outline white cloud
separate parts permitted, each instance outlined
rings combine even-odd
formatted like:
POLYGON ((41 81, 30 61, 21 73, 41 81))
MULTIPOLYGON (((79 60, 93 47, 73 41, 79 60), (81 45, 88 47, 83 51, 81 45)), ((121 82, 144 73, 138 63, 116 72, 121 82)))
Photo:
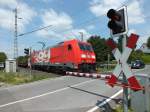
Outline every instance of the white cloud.
POLYGON ((18 20, 18 30, 20 27, 20 30, 24 30, 25 26, 26 25, 30 23, 32 21, 33 17, 35 17, 37 14, 33 9, 26 4, 24 3, 23 3, 19 5, 18 12, 18 18, 23 18, 20 20, 18 20))
POLYGON ((69 30, 69 31, 65 33, 66 37, 72 38, 76 38, 80 40, 81 40, 82 33, 83 35, 83 40, 85 41, 92 35, 84 29, 71 29, 73 30, 69 30))
POLYGON ((65 13, 63 12, 58 13, 52 9, 45 11, 41 17, 42 18, 43 26, 52 25, 52 29, 51 27, 48 29, 39 31, 38 33, 37 31, 37 34, 43 37, 56 38, 56 39, 58 38, 62 40, 66 39, 65 38, 64 35, 63 35, 57 32, 64 32, 69 29, 73 28, 72 23, 73 22, 71 17, 65 13))
POLYGON ((60 30, 66 30, 70 28, 72 28, 72 18, 70 16, 63 12, 59 13, 55 12, 53 9, 49 9, 51 10, 45 11, 45 12, 43 16, 42 15, 43 24, 46 25, 50 25, 54 26, 54 29, 62 31, 60 30))
POLYGON ((131 33, 136 33, 137 32, 136 29, 130 29, 128 32, 129 36, 131 33))
POLYGON ((14 15, 12 11, 5 9, 1 9, 0 7, 0 27, 7 29, 13 29, 14 27, 13 23, 13 19, 14 15))
POLYGON ((105 16, 107 12, 110 8, 114 8, 115 9, 121 6, 122 6, 122 4, 127 0, 94 0, 89 4, 91 4, 90 8, 91 12, 97 16, 100 16, 105 14, 105 16))
MULTIPOLYGON (((14 9, 17 7, 18 11, 18 18, 19 18, 23 18, 21 19, 22 20, 18 19, 18 30, 19 32, 23 32, 24 29, 25 31, 25 26, 31 22, 34 16, 36 16, 36 12, 30 7, 25 3, 23 2, 19 2, 19 0, 0 0, 0 28, 5 31, 8 32, 8 30, 13 31, 14 31, 15 17, 14 9)), ((0 52, 1 51, 6 52, 9 58, 12 58, 13 56, 13 45, 11 45, 7 42, 1 42, 0 52), (7 44, 7 48, 6 46, 7 44)), ((19 45, 20 46, 18 50, 19 50, 19 54, 21 53, 20 48, 21 50, 24 48, 19 45)))
POLYGON ((17 5, 17 0, 0 0, 0 6, 2 7, 6 7, 11 8, 11 9, 16 7, 17 5))
POLYGON ((14 22, 15 22, 14 18, 15 20, 14 16, 15 16, 14 12, 14 8, 18 7, 16 8, 18 8, 18 18, 23 18, 20 20, 18 19, 18 29, 19 31, 23 31, 25 29, 25 25, 29 24, 30 22, 36 14, 36 12, 30 7, 25 3, 21 3, 21 1, 18 5, 17 7, 17 1, 18 0, 0 0, 0 19, 1 17, 0 22, 0 27, 8 30, 13 30, 14 28, 14 22))
POLYGON ((37 33, 38 35, 43 37, 54 38, 61 41, 64 40, 75 38, 79 38, 80 37, 80 33, 78 32, 82 32, 86 35, 88 35, 87 31, 84 29, 77 29, 73 28, 73 21, 72 19, 67 13, 63 12, 59 12, 59 13, 55 11, 52 9, 45 11, 43 15, 42 16, 43 26, 52 25, 52 28, 51 28, 44 30, 40 31, 37 33))
POLYGON ((142 22, 146 21, 144 19, 145 17, 143 13, 142 14, 142 10, 140 6, 141 5, 139 1, 134 1, 136 0, 133 1, 129 4, 127 8, 128 10, 128 22, 132 24, 144 23, 142 22))
POLYGON ((74 39, 75 38, 80 40, 81 38, 81 33, 80 32, 84 33, 83 34, 84 40, 85 41, 89 38, 91 34, 89 33, 84 29, 71 29, 67 30, 65 32, 65 30, 60 32, 56 30, 55 31, 51 30, 43 30, 38 32, 37 34, 40 36, 47 38, 54 39, 60 41, 68 40, 69 39, 74 39))
POLYGON ((130 24, 134 24, 143 23, 144 21, 144 16, 142 12, 141 3, 142 2, 135 0, 131 0, 133 1, 128 2, 128 0, 94 0, 89 4, 91 5, 90 8, 91 12, 97 16, 99 16, 106 15, 108 10, 112 8, 116 9, 124 5, 125 4, 127 4, 128 20, 130 24))

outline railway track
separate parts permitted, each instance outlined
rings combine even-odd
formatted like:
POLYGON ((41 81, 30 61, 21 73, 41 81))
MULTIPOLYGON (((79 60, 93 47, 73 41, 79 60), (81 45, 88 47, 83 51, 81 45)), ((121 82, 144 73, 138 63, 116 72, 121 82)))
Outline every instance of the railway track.
POLYGON ((30 68, 26 68, 18 67, 18 72, 26 75, 44 75, 55 76, 59 76, 57 77, 62 76, 62 74, 49 72, 36 70, 31 70, 30 68))
POLYGON ((45 75, 58 77, 56 76, 60 77, 58 76, 64 76, 64 75, 68 76, 83 77, 89 78, 104 79, 105 80, 110 78, 110 75, 109 75, 105 73, 100 73, 102 74, 98 73, 88 73, 74 72, 69 71, 63 72, 58 70, 49 72, 46 71, 32 70, 28 68, 24 68, 20 67, 18 69, 20 73, 26 74, 37 75, 45 75))

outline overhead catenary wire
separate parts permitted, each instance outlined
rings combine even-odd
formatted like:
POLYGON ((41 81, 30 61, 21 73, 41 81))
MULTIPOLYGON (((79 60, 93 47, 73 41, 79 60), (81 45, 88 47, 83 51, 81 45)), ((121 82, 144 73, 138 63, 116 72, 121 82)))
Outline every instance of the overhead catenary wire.
MULTIPOLYGON (((54 31, 54 32, 57 32, 57 33, 65 33, 65 32, 75 29, 75 28, 70 28, 62 31, 59 31, 59 32, 58 31, 55 31, 55 26, 52 25, 48 25, 44 27, 32 31, 26 32, 26 33, 21 33, 21 34, 19 34, 18 36, 24 36, 24 35, 27 35, 44 29, 47 29, 48 28, 51 27, 51 29, 50 30, 54 31)), ((90 24, 96 21, 96 20, 100 19, 98 17, 100 17, 100 16, 94 17, 90 19, 83 22, 79 23, 76 26, 81 27, 82 26, 90 24)), ((72 31, 72 33, 74 32, 72 31)), ((102 16, 102 15, 101 15, 102 16)))
MULTIPOLYGON (((76 26, 80 27, 86 25, 84 24, 88 24, 94 21, 91 20, 95 20, 100 18, 99 17, 104 15, 105 14, 101 15, 96 17, 94 17, 84 22, 82 22, 76 25, 76 26)), ((30 31, 32 32, 23 33, 17 36, 21 36, 29 34, 37 31, 45 29, 47 26, 36 30, 30 31)), ((63 33, 71 30, 75 28, 71 28, 64 31, 60 31, 56 33, 63 33)), ((92 5, 90 6, 94 6, 102 4, 100 3, 102 2, 99 2, 95 3, 92 5)), ((74 16, 73 14, 73 17, 77 17, 76 13, 74 16)), ((84 12, 82 11, 84 10, 80 11, 79 12, 84 12)), ((86 8, 85 11, 87 10, 86 8)), ((123 3, 123 5, 124 5, 124 4, 123 3)), ((80 14, 81 14, 82 13, 80 13, 80 14)), ((49 25, 48 24, 48 26, 49 26, 49 25)), ((51 25, 50 24, 50 26, 51 26, 51 25)), ((55 27, 55 26, 54 25, 54 27, 55 27)), ((51 28, 51 30, 52 30, 52 29, 51 28)), ((54 31, 54 30, 53 29, 53 31, 54 31)))
MULTIPOLYGON (((56 32, 57 33, 61 33, 61 35, 62 35, 67 38, 69 38, 65 36, 65 32, 66 33, 70 31, 71 35, 72 34, 78 39, 77 35, 72 31, 76 28, 70 28, 63 31, 56 31, 53 26, 50 30, 56 32)), ((75 26, 81 27, 82 26, 91 24, 97 21, 98 20, 100 19, 97 17, 93 17, 95 18, 92 18, 88 20, 78 24, 78 25, 75 26)), ((48 32, 47 29, 46 31, 48 32)), ((96 29, 96 31, 97 31, 97 30, 96 29)))
MULTIPOLYGON (((30 32, 22 33, 22 34, 20 34, 18 36, 23 36, 23 35, 27 35, 47 28, 47 27, 50 27, 51 25, 48 25, 49 26, 44 27, 35 30, 37 30, 29 31, 30 32)), ((79 27, 79 26, 82 26, 88 23, 89 24, 91 20, 91 22, 94 22, 92 20, 95 20, 98 19, 98 17, 100 17, 100 16, 95 17, 88 20, 84 22, 80 23, 79 24, 75 25, 79 27)), ((75 28, 71 28, 64 31, 57 32, 56 30, 55 32, 57 32, 57 33, 64 33, 68 31, 75 29, 75 28)), ((72 30, 72 34, 75 35, 72 30)), ((87 10, 86 8, 85 10, 87 10)), ((81 12, 83 12, 83 10, 81 12)), ((101 16, 103 16, 101 15, 101 16)), ((81 14, 81 13, 80 13, 81 14)), ((74 16, 75 17, 75 16, 74 16)), ((54 26, 55 27, 55 26, 54 26)), ((52 29, 51 29, 52 30, 52 29)), ((53 30, 54 31, 54 30, 53 30)), ((75 36, 76 37, 76 36, 75 36)))
POLYGON ((33 33, 47 28, 51 27, 53 25, 49 25, 44 27, 43 27, 35 30, 24 33, 17 35, 20 36, 21 36, 33 33))
MULTIPOLYGON (((24 33, 19 34, 18 36, 21 36, 33 33, 37 31, 38 31, 48 28, 46 27, 50 27, 52 25, 47 25, 49 26, 44 27, 31 31, 24 33)), ((76 15, 72 15, 73 17, 77 17, 77 14, 79 15, 79 13, 74 14, 76 15)), ((75 29, 73 28, 66 30, 66 32, 72 29, 75 29)), ((83 10, 81 11, 79 11, 77 12, 83 12, 83 10)), ((86 12, 87 10, 88 9, 84 9, 86 12)), ((80 13, 80 14, 81 14, 82 13, 80 13)), ((92 17, 92 19, 93 19, 93 18, 92 17)), ((81 24, 82 24, 82 23, 81 22, 81 24)), ((63 32, 64 32, 64 31, 63 30, 63 32)), ((61 33, 61 32, 60 31, 60 33, 61 33)))
MULTIPOLYGON (((76 27, 78 26, 78 28, 83 26, 91 24, 97 21, 97 19, 98 21, 100 16, 96 16, 98 17, 94 17, 90 19, 80 23, 76 24, 76 27)), ((58 33, 64 33, 69 31, 75 29, 75 28, 68 28, 68 29, 61 31, 56 32, 58 33)), ((53 29, 54 27, 50 30, 55 31, 55 29, 53 29)), ((102 14, 101 16, 103 16, 102 14)))
MULTIPOLYGON (((87 25, 93 23, 97 20, 100 18, 98 17, 104 16, 102 15, 106 15, 105 14, 95 17, 92 18, 80 23, 76 24, 76 26, 81 27, 85 25, 87 25)), ((75 28, 71 28, 61 31, 57 31, 55 30, 55 26, 50 29, 51 30, 58 33, 64 33, 68 31, 71 31, 72 34, 75 35, 76 38, 75 32, 74 34, 73 31, 73 29, 77 29, 75 28)), ((52 25, 48 25, 48 26, 41 28, 40 28, 36 30, 35 30, 25 33, 18 35, 19 36, 27 35, 28 34, 33 33, 37 31, 45 29, 50 26, 52 25)), ((92 5, 93 6, 99 5, 102 3, 94 3, 96 4, 92 5)), ((82 10, 82 12, 83 12, 83 11, 82 10)))
MULTIPOLYGON (((53 26, 49 29, 52 31, 56 32, 58 34, 59 33, 60 35, 60 32, 62 36, 63 34, 64 38, 65 36, 66 38, 65 33, 70 31, 71 35, 72 33, 77 39, 77 35, 72 31, 75 29, 77 29, 72 27, 62 31, 56 31, 55 26, 53 26)), ((98 17, 94 17, 83 22, 77 24, 76 26, 81 27, 82 26, 91 24, 97 21, 97 19, 98 21, 100 16, 96 16, 98 17)), ((45 31, 49 32, 48 31, 48 30, 45 29, 45 31)), ((102 15, 101 14, 101 16, 102 16, 102 15)))

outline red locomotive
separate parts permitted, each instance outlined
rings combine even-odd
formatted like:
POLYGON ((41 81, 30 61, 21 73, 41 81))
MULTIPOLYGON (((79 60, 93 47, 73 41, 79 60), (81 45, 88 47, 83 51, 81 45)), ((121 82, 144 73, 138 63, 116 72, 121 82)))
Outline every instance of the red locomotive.
POLYGON ((46 49, 38 51, 33 51, 31 55, 31 64, 33 68, 38 69, 42 69, 47 70, 49 71, 58 69, 63 70, 75 70, 83 72, 88 72, 95 71, 95 63, 96 61, 95 54, 90 43, 84 42, 74 39, 72 40, 70 40, 62 42, 58 44, 57 45, 50 48, 50 47, 46 49))

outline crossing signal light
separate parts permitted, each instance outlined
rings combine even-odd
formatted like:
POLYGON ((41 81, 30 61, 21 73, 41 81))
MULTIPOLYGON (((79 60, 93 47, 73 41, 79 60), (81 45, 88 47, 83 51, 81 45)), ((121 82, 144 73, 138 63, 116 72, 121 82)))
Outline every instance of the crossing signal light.
POLYGON ((119 36, 127 33, 127 20, 126 7, 123 7, 118 10, 110 9, 107 13, 107 17, 110 19, 108 23, 108 27, 110 28, 111 34, 113 36, 119 36))
POLYGON ((28 55, 29 55, 29 48, 25 48, 24 51, 25 54, 28 55))

